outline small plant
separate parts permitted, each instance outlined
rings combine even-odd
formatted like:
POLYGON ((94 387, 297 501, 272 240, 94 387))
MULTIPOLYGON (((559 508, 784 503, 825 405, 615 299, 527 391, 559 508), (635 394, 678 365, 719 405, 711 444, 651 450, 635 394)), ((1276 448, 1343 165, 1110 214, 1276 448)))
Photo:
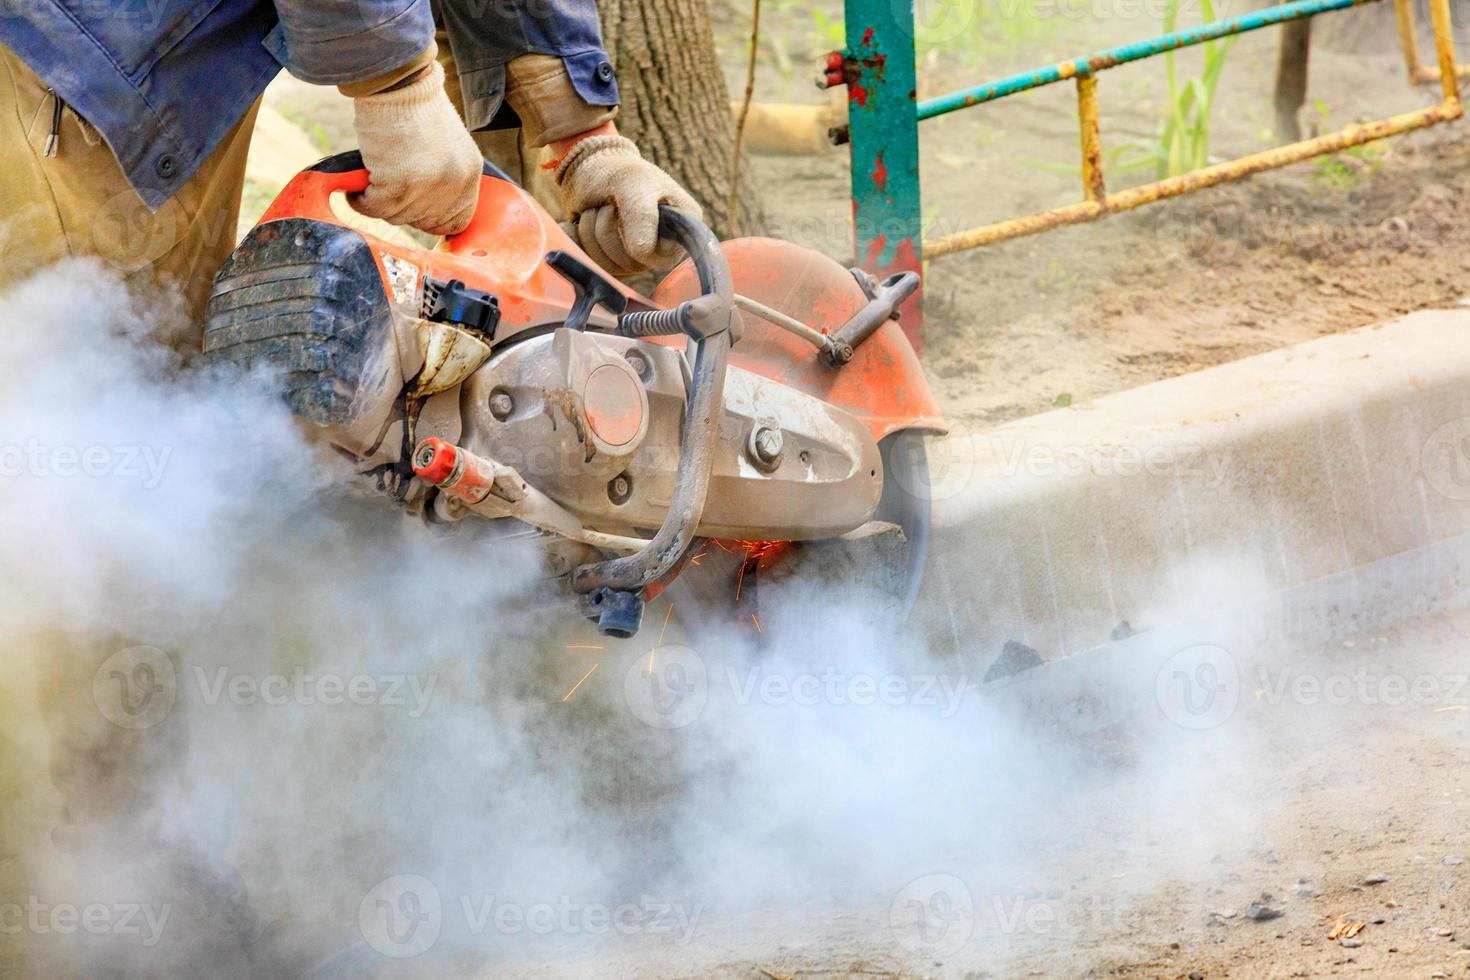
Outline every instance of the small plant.
MULTIPOLYGON (((1110 175, 1121 175, 1152 169, 1158 179, 1181 175, 1208 165, 1211 121, 1214 97, 1235 37, 1203 43, 1205 62, 1202 77, 1181 83, 1175 51, 1170 50, 1165 56, 1169 94, 1169 115, 1160 123, 1156 137, 1135 139, 1104 150, 1104 172, 1110 175)), ((1080 174, 1080 165, 1023 158, 1022 165, 1054 173, 1080 174)), ((1183 0, 1166 0, 1164 28, 1167 33, 1176 32, 1183 0)), ((1217 20, 1215 0, 1199 0, 1205 24, 1217 20)))
MULTIPOLYGON (((1207 166, 1214 95, 1236 37, 1220 39, 1202 44, 1205 62, 1203 75, 1182 85, 1178 81, 1175 52, 1170 51, 1165 58, 1172 112, 1163 127, 1159 141, 1165 157, 1158 162, 1157 172, 1160 178, 1182 174, 1207 166)), ((1164 29, 1171 33, 1177 29, 1180 0, 1167 0, 1164 29)), ((1215 0, 1199 0, 1205 23, 1216 21, 1215 0)))
POLYGON ((1388 150, 1382 142, 1376 142, 1348 148, 1340 153, 1318 158, 1316 178, 1320 183, 1337 190, 1352 190, 1363 180, 1381 170, 1388 150))
MULTIPOLYGON (((1230 51, 1236 40, 1234 36, 1203 43, 1204 69, 1201 77, 1180 82, 1176 53, 1170 50, 1165 56, 1169 96, 1169 115, 1160 125, 1158 136, 1151 140, 1137 140, 1124 145, 1116 166, 1123 172, 1153 167, 1158 179, 1181 175, 1207 166, 1209 161, 1210 129, 1214 97, 1230 51)), ((1166 0, 1164 26, 1165 33, 1173 33, 1178 27, 1181 0, 1166 0)), ((1215 0, 1200 0, 1200 7, 1205 24, 1217 20, 1215 0)))
MULTIPOLYGON (((1316 158, 1315 182, 1336 190, 1350 190, 1357 186, 1364 178, 1377 173, 1382 167, 1389 150, 1386 141, 1377 141, 1350 147, 1338 153, 1316 158)), ((1323 100, 1315 100, 1314 106, 1325 129, 1329 121, 1330 109, 1323 100)))

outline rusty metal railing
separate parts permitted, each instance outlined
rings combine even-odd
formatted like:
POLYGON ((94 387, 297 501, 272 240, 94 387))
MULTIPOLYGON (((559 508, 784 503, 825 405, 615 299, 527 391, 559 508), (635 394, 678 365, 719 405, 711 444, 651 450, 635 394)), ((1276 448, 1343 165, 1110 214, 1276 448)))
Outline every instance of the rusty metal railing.
MULTIPOLYGON (((1420 59, 1417 35, 1417 25, 1412 0, 1395 0, 1397 22, 1409 79, 1411 84, 1427 84, 1441 81, 1444 76, 1443 71, 1439 66, 1425 66, 1420 59)), ((1456 69, 1459 78, 1470 77, 1470 67, 1461 66, 1456 69)), ((1436 45, 1440 44, 1440 32, 1436 25, 1436 45)))
POLYGON ((916 116, 921 120, 1035 88, 1075 79, 1079 111, 1083 193, 1081 202, 924 241, 921 255, 929 259, 1062 227, 1084 223, 1264 171, 1460 118, 1462 114, 1448 0, 1428 0, 1439 66, 1431 71, 1419 64, 1410 0, 1395 0, 1412 81, 1441 81, 1443 98, 1438 105, 1304 140, 1115 193, 1106 191, 1098 105, 1098 74, 1110 68, 1157 54, 1325 12, 1372 3, 1380 0, 1300 0, 1041 69, 918 103, 916 116))
MULTIPOLYGON (((1286 145, 1116 193, 1107 192, 1098 103, 1099 74, 1120 65, 1202 43, 1384 0, 1298 0, 1109 50, 922 101, 917 101, 913 0, 845 0, 846 49, 828 54, 821 87, 847 86, 850 125, 833 133, 837 142, 849 141, 856 261, 881 274, 921 270, 928 259, 1104 217, 1264 171, 1456 119, 1463 115, 1453 43, 1449 0, 1428 0, 1438 64, 1428 68, 1420 62, 1411 0, 1394 0, 1409 76, 1413 83, 1441 82, 1443 97, 1439 105, 1286 145), (923 120, 1062 81, 1076 81, 1084 200, 1072 205, 926 240, 922 236, 922 198, 919 179, 918 124, 923 120)), ((923 331, 923 307, 919 298, 904 313, 903 326, 918 347, 923 331)))

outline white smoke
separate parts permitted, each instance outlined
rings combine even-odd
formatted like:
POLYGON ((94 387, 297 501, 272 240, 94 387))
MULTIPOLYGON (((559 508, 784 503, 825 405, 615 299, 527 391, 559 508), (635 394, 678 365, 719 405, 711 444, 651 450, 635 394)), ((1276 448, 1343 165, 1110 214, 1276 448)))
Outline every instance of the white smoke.
MULTIPOLYGON (((10 794, 0 874, 0 938, 0 975, 341 976, 687 973, 771 944, 799 943, 806 916, 856 915, 855 946, 928 968, 941 959, 957 970, 1007 953, 979 929, 958 948, 903 932, 910 883, 961 881, 983 924, 983 897, 1057 890, 1062 856, 1086 847, 1128 848, 1169 833, 1182 811, 1212 810, 1184 850, 1193 863, 1251 831, 1251 806, 1207 773, 1239 746, 1235 728, 1185 743, 1150 730, 1104 732, 1097 745, 1033 720, 1022 686, 980 689, 993 649, 932 654, 849 583, 800 580, 772 590, 761 632, 652 605, 641 638, 623 645, 597 640, 531 553, 465 529, 449 534, 404 518, 385 501, 349 502, 284 410, 254 381, 187 365, 153 341, 172 314, 141 306, 97 265, 69 262, 0 298, 7 336, 0 348, 0 513, 0 618, 8 667, 0 684, 10 794), (167 683, 167 697, 120 721, 114 699, 138 679, 167 683), (65 817, 51 767, 77 757, 98 765, 60 781, 91 800, 65 817), (54 909, 95 905, 97 929, 58 927, 54 909), (1113 834, 1077 802, 1111 797, 1113 834), (157 931, 126 932, 117 923, 130 903, 157 931)), ((1125 899, 1197 870, 1163 866, 1114 886, 1125 899)))

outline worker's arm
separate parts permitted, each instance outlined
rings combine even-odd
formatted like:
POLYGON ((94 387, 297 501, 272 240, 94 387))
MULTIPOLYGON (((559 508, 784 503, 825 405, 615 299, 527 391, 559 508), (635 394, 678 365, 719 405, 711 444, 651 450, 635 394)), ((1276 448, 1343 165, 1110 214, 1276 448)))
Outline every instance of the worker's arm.
POLYGON ((336 85, 354 101, 354 124, 365 165, 370 173, 370 187, 352 202, 363 213, 399 224, 411 225, 432 234, 453 234, 467 226, 474 212, 483 160, 445 93, 443 71, 435 60, 434 26, 429 0, 274 0, 281 24, 279 56, 290 72, 308 82, 336 85))
POLYGON ((551 146, 556 168, 556 183, 581 245, 593 260, 616 275, 633 275, 648 267, 666 265, 678 256, 671 246, 660 247, 657 235, 659 203, 669 203, 699 214, 699 205, 661 169, 644 160, 633 143, 618 134, 614 120, 619 100, 615 72, 603 46, 595 0, 438 0, 437 6, 453 48, 471 130, 519 125, 529 146, 551 146))

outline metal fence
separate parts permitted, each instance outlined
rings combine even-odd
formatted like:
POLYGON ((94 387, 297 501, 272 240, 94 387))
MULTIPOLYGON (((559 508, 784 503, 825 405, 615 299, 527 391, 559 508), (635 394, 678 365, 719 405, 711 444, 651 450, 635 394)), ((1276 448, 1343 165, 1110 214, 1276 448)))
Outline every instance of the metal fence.
MULTIPOLYGON (((1464 73, 1456 67, 1449 0, 1428 0, 1438 65, 1431 69, 1420 62, 1412 0, 1393 0, 1411 83, 1440 82, 1443 101, 1430 107, 1285 145, 1115 193, 1106 190, 1098 104, 1099 75, 1106 70, 1182 48, 1383 0, 1298 0, 1051 65, 921 101, 916 94, 913 9, 911 0, 845 0, 847 50, 829 55, 824 84, 848 86, 852 193, 857 260, 877 272, 920 271, 925 260, 1088 221, 1365 143, 1458 119, 1463 113, 1457 85, 1464 73), (918 123, 1026 91, 1067 81, 1075 82, 1078 104, 1083 199, 1076 203, 923 241, 918 145, 918 123)), ((922 306, 905 319, 905 327, 917 344, 921 340, 922 306)))

